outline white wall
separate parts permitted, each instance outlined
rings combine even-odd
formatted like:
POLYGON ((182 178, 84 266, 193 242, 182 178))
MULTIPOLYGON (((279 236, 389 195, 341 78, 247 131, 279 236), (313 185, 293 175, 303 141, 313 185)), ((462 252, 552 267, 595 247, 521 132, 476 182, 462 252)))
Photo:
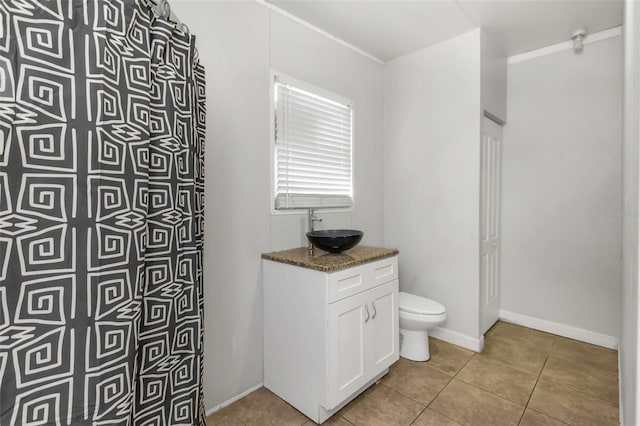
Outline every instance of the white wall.
POLYGON ((260 253, 269 249, 269 124, 268 120, 269 60, 269 11, 252 3, 200 2, 171 2, 177 15, 197 36, 197 47, 206 70, 207 86, 207 116, 204 275, 205 319, 204 375, 205 407, 210 408, 262 381, 262 297, 260 263, 260 253))
POLYGON ((486 111, 503 122, 507 122, 507 59, 505 53, 483 32, 481 32, 481 104, 482 112, 486 111))
POLYGON ((624 208, 623 225, 623 275, 622 298, 622 329, 619 354, 620 398, 621 423, 626 426, 638 425, 640 398, 638 388, 640 369, 638 368, 639 318, 638 312, 639 296, 638 288, 639 284, 638 268, 639 264, 638 235, 639 229, 640 177, 639 173, 640 153, 640 7, 634 0, 627 0, 625 4, 624 40, 625 44, 624 122, 623 167, 624 208))
POLYGON ((171 3, 176 14, 197 36, 197 46, 207 73, 206 219, 205 262, 205 407, 210 409, 263 381, 263 329, 261 253, 271 250, 298 247, 304 243, 302 215, 270 216, 269 72, 272 68, 353 99, 355 103, 355 160, 354 173, 356 206, 352 212, 327 214, 323 226, 332 227, 352 226, 365 231, 364 244, 379 245, 383 240, 382 143, 382 66, 304 27, 289 21, 254 2, 176 0, 171 3))
MULTIPOLYGON (((379 245, 383 244, 383 113, 382 92, 383 66, 329 40, 324 36, 310 30, 274 12, 271 16, 271 68, 354 100, 354 136, 354 195, 355 205, 351 212, 335 213, 318 212, 317 216, 323 218, 323 222, 315 225, 317 229, 347 227, 361 230, 365 232, 362 244, 379 245)), ((306 245, 306 214, 280 214, 271 216, 271 250, 277 250, 306 245)))
POLYGON ((450 40, 399 58, 388 63, 385 70, 384 91, 385 113, 385 194, 384 205, 385 245, 400 249, 399 264, 401 290, 432 298, 447 307, 448 319, 442 328, 462 336, 461 344, 473 345, 479 334, 479 149, 481 108, 480 103, 480 30, 475 30, 450 40))
POLYGON ((501 306, 503 310, 618 338, 620 331, 621 287, 621 187, 622 41, 620 36, 587 45, 580 56, 569 50, 508 65, 508 121, 505 128, 503 153, 502 288, 501 306))

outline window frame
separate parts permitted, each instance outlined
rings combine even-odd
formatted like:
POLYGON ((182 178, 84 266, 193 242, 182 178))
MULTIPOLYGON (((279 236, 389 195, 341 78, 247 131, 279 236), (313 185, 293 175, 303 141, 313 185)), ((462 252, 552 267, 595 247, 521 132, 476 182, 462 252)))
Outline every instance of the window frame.
POLYGON ((269 78, 269 111, 270 167, 270 209, 271 215, 288 215, 305 213, 310 208, 328 213, 347 212, 352 212, 356 203, 356 192, 354 163, 355 153, 355 104, 353 100, 330 91, 290 76, 274 69, 270 69, 269 78), (276 209, 276 199, 275 176, 276 169, 275 158, 276 147, 275 128, 276 109, 275 108, 275 86, 277 79, 293 85, 301 89, 340 103, 347 105, 351 108, 351 185, 352 193, 351 197, 352 201, 351 206, 341 207, 305 207, 285 209, 276 209))

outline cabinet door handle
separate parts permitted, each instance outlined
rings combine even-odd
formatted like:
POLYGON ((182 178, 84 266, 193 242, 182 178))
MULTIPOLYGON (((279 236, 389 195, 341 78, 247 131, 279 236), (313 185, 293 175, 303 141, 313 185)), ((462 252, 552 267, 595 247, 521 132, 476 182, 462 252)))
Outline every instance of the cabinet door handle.
POLYGON ((374 303, 372 300, 371 305, 373 309, 373 314, 371 319, 375 319, 375 318, 377 314, 377 311, 374 303))
POLYGON ((368 306, 365 302, 365 306, 366 314, 365 323, 367 323, 369 321, 370 317, 370 313, 368 307, 368 306))

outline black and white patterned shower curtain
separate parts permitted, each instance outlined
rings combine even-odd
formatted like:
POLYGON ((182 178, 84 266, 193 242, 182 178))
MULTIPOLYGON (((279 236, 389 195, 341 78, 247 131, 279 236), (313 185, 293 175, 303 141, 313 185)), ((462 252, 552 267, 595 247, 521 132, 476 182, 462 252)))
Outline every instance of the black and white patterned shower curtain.
POLYGON ((173 23, 154 16, 146 0, 0 0, 0 425, 204 425, 202 394, 202 282, 204 103, 204 72, 195 59, 194 37, 175 28, 173 23))

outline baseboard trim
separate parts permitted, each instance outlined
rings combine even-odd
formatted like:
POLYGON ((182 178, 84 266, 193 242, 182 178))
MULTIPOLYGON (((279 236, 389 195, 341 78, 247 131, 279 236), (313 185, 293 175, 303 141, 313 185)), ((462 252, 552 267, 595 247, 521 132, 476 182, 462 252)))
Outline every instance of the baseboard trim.
POLYGON ((615 337, 583 329, 551 321, 541 319, 500 309, 499 315, 501 320, 530 328, 546 332, 581 341, 603 347, 618 350, 618 339, 615 337))
POLYGON ((619 405, 619 417, 620 425, 625 425, 625 418, 624 413, 625 413, 623 405, 624 403, 623 392, 622 383, 623 385, 622 372, 622 363, 621 365, 622 360, 621 358, 622 354, 622 350, 618 350, 618 383, 619 405))
POLYGON ((248 389, 229 399, 205 411, 207 416, 208 416, 225 407, 231 404, 264 386, 262 382, 248 389))
POLYGON ((484 336, 482 336, 478 339, 473 338, 464 334, 440 327, 436 327, 427 331, 431 337, 433 337, 464 348, 477 352, 481 352, 484 347, 484 336))

